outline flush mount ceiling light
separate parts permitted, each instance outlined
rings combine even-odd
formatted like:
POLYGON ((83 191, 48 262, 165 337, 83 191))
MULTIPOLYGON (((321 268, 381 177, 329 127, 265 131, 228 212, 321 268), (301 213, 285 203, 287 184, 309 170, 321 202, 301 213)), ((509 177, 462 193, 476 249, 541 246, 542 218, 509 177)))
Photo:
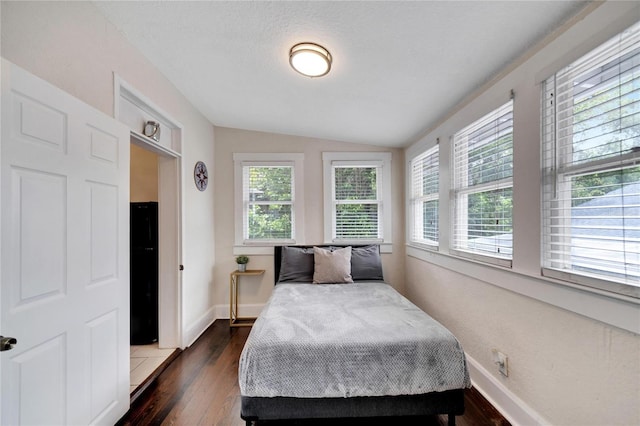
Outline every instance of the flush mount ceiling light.
POLYGON ((289 61, 294 70, 303 75, 310 77, 318 77, 326 75, 331 70, 332 57, 328 50, 321 46, 314 43, 306 42, 294 45, 290 50, 289 61))

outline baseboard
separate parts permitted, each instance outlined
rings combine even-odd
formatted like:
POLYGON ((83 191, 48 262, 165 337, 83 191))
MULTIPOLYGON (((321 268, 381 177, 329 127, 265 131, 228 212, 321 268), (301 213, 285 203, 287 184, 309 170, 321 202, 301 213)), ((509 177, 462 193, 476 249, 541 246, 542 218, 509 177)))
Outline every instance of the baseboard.
POLYGON ((214 306, 208 310, 197 320, 191 325, 187 329, 185 334, 183 338, 184 347, 188 347, 215 321, 216 317, 216 310, 214 306))
MULTIPOLYGON (((246 317, 257 317, 263 309, 264 304, 239 304, 238 306, 239 316, 246 317)), ((229 319, 229 304, 222 304, 214 306, 216 315, 215 314, 216 319, 229 319)))
POLYGON ((466 356, 473 386, 481 393, 483 397, 495 407, 512 425, 549 425, 550 423, 529 406, 492 375, 478 362, 467 354, 466 356))

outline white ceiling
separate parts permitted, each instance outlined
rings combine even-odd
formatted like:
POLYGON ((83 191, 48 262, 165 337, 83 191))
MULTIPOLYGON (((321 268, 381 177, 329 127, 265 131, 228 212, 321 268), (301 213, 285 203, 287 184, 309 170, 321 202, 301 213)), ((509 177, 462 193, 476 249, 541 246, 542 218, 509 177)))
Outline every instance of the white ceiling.
POLYGON ((193 2, 155 1, 114 2, 94 2, 110 21, 215 125, 236 128, 396 147, 411 144, 465 97, 584 6, 584 1, 426 1, 422 2, 388 1, 381 2, 321 1, 278 2, 200 1, 193 2), (287 63, 290 46, 303 41, 317 42, 327 48, 333 56, 332 70, 326 77, 311 79, 294 72, 287 63))

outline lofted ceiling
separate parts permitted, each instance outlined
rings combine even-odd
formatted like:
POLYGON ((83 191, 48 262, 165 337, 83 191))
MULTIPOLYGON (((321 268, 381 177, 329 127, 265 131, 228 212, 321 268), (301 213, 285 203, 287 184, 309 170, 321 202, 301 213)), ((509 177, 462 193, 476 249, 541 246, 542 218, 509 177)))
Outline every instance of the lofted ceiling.
POLYGON ((464 98, 585 6, 583 1, 540 1, 231 1, 163 1, 93 2, 98 8, 190 101, 214 125, 219 126, 393 147, 407 146, 441 119, 464 98), (293 71, 288 64, 289 48, 302 41, 318 42, 330 51, 333 57, 332 70, 326 77, 311 79, 293 71))

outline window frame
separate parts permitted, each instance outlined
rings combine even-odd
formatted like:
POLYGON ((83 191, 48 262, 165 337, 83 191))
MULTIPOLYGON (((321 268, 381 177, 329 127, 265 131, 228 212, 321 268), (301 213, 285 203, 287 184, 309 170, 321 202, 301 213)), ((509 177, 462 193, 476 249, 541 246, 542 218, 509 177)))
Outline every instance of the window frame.
POLYGON ((282 244, 304 244, 304 177, 303 173, 304 159, 304 154, 300 153, 233 153, 234 165, 234 180, 235 198, 234 202, 235 222, 235 239, 234 254, 266 254, 271 253, 271 247, 282 244), (246 238, 245 230, 248 225, 248 211, 249 203, 244 191, 245 167, 257 166, 276 167, 281 166, 292 167, 292 188, 291 201, 286 203, 291 204, 292 223, 291 238, 250 240, 246 238), (269 247, 266 251, 260 247, 269 247))
MULTIPOLYGON (((487 124, 498 119, 502 115, 510 111, 513 123, 514 111, 514 101, 513 95, 509 101, 500 105, 488 113, 464 127, 451 136, 451 184, 450 199, 451 217, 449 251, 452 255, 508 268, 512 268, 513 254, 507 255, 492 255, 484 251, 463 248, 456 245, 457 233, 468 227, 468 195, 486 193, 495 190, 511 188, 512 192, 511 199, 513 203, 513 172, 510 177, 484 182, 474 185, 460 182, 461 178, 458 174, 459 164, 464 161, 456 155, 464 156, 468 149, 456 150, 456 139, 464 140, 471 129, 478 129, 487 124)), ((511 145, 512 152, 511 165, 513 171, 514 155, 513 151, 514 145, 514 126, 512 122, 511 129, 512 140, 511 145)))
MULTIPOLYGON (((439 250, 440 238, 439 210, 440 206, 439 200, 440 196, 440 167, 439 154, 440 156, 439 142, 411 158, 408 164, 409 170, 409 226, 407 238, 410 245, 421 247, 432 250, 439 250), (414 172, 414 168, 418 163, 433 158, 430 162, 435 163, 431 171, 435 170, 435 178, 437 182, 437 188, 436 192, 425 194, 420 189, 419 196, 416 187, 418 176, 414 172), (434 233, 436 237, 434 240, 422 239, 415 238, 419 230, 423 228, 423 222, 424 212, 422 208, 423 203, 430 201, 438 201, 436 211, 438 215, 438 222, 436 225, 434 233)), ((424 181, 424 172, 422 171, 419 178, 421 188, 424 181)))
POLYGON ((380 244, 381 252, 390 253, 392 242, 392 225, 391 180, 391 164, 392 156, 391 152, 323 152, 324 210, 324 244, 380 244), (336 167, 349 167, 347 166, 360 167, 378 167, 377 183, 378 203, 378 232, 379 238, 372 239, 354 238, 335 238, 336 228, 335 176, 334 171, 336 167))
MULTIPOLYGON (((565 193, 570 194, 572 190, 571 180, 575 177, 606 173, 636 167, 640 164, 640 153, 637 146, 632 148, 627 152, 622 151, 615 155, 574 161, 572 152, 575 141, 566 141, 573 138, 573 130, 569 135, 559 136, 557 126, 560 113, 569 111, 568 107, 560 111, 557 105, 559 99, 558 84, 564 84, 571 88, 560 93, 570 97, 570 102, 563 98, 562 103, 572 102, 577 98, 584 97, 584 93, 576 93, 572 84, 575 77, 591 73, 599 69, 604 70, 614 61, 624 56, 619 50, 624 43, 629 43, 621 51, 632 52, 640 48, 640 24, 636 23, 588 52, 568 65, 550 75, 542 81, 541 98, 541 141, 543 185, 541 203, 541 242, 542 246, 541 265, 542 276, 599 290, 611 292, 619 295, 640 298, 640 286, 629 283, 628 278, 616 279, 601 269, 592 266, 591 271, 576 269, 571 257, 571 249, 577 247, 571 243, 571 219, 566 216, 559 216, 557 212, 571 210, 574 197, 558 197, 557 194, 565 193), (553 247, 559 242, 561 246, 567 245, 572 248, 554 256, 553 247), (554 231, 558 224, 565 230, 558 233, 554 231), (624 33, 633 35, 623 41, 624 33)), ((562 119, 572 121, 576 113, 562 119)), ((620 88, 620 78, 617 85, 611 87, 620 88)), ((609 132, 596 135, 605 137, 609 132)))

